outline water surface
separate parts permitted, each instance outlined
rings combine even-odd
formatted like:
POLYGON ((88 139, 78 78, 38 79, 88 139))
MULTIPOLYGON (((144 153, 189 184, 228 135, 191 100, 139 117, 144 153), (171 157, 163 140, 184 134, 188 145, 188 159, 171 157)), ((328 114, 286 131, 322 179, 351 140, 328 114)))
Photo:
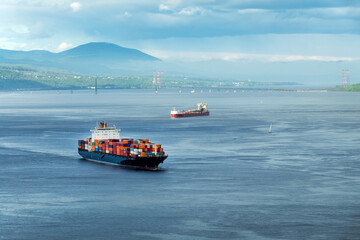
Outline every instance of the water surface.
POLYGON ((0 93, 0 239, 85 239, 289 239, 358 239, 360 235, 360 93, 313 93, 250 91, 230 93, 216 91, 191 94, 187 91, 180 95, 174 90, 163 90, 157 95, 148 90, 103 90, 96 96, 90 91, 65 91, 0 93), (88 137, 97 120, 104 120, 121 128, 122 137, 147 138, 156 143, 161 143, 169 156, 159 172, 137 171, 97 164, 81 160, 77 152, 77 140, 88 137), (202 101, 208 102, 211 113, 209 117, 181 119, 169 119, 171 108, 188 109, 202 101), (273 134, 268 134, 268 128, 272 122, 273 134))

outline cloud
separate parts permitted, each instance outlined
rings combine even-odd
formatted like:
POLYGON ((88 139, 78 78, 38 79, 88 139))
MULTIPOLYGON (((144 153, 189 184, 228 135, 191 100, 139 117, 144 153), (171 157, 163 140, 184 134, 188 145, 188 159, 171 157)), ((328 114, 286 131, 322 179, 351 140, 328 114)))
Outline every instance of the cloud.
POLYGON ((26 43, 16 42, 12 41, 12 39, 0 37, 0 49, 17 50, 28 50, 27 47, 28 47, 26 43))
POLYGON ((159 10, 162 11, 169 11, 170 9, 170 7, 164 4, 160 4, 159 6, 159 10))
POLYGON ((30 32, 29 28, 25 25, 12 25, 14 26, 10 26, 9 30, 10 28, 10 32, 11 31, 15 34, 22 35, 27 34, 31 33, 30 32))
POLYGON ((325 56, 311 56, 291 55, 287 56, 285 55, 280 55, 276 56, 272 56, 266 61, 271 62, 286 62, 305 61, 309 61, 328 62, 333 62, 348 61, 352 61, 356 60, 356 59, 349 57, 345 57, 325 56))
POLYGON ((123 15, 123 16, 127 17, 131 17, 133 15, 128 12, 126 10, 123 15))
POLYGON ((181 5, 181 0, 169 0, 165 1, 166 2, 160 4, 158 8, 159 10, 160 11, 174 11, 175 9, 176 8, 181 5))
POLYGON ((240 14, 245 14, 260 13, 264 13, 268 11, 269 10, 263 9, 240 9, 236 11, 240 14))
MULTIPOLYGON (((27 48, 46 47, 53 51, 57 50, 62 40, 73 43, 83 43, 89 41, 108 41, 135 48, 139 48, 139 42, 149 40, 148 45, 154 45, 160 41, 166 42, 175 39, 177 43, 166 46, 159 45, 153 49, 184 50, 258 53, 265 54, 285 54, 289 56, 345 56, 356 57, 360 56, 360 51, 358 47, 360 32, 359 5, 346 0, 299 1, 269 0, 227 0, 223 1, 205 0, 192 0, 188 1, 170 0, 93 0, 89 1, 75 0, 4 0, 6 4, 0 4, 0 15, 3 19, 0 23, 0 36, 16 43, 28 43, 27 48), (232 41, 224 42, 225 37, 234 37, 232 41), (86 10, 86 14, 79 19, 78 14, 86 10), (328 34, 340 37, 328 38, 328 34), (354 40, 344 41, 345 37, 354 40), (269 2, 276 3, 273 7, 269 2)), ((274 56, 274 60, 294 61, 291 57, 287 58, 274 56)), ((240 57, 226 54, 223 58, 229 60, 240 57)))
POLYGON ((173 51, 151 50, 147 50, 147 52, 164 60, 171 60, 194 61, 203 61, 220 60, 229 62, 244 61, 270 62, 290 62, 305 61, 328 62, 336 62, 345 61, 349 62, 352 61, 360 59, 358 58, 347 57, 325 56, 310 56, 300 55, 260 54, 239 53, 229 52, 210 52, 202 51, 204 52, 196 51, 173 51))
POLYGON ((82 4, 78 2, 74 2, 70 4, 70 6, 73 12, 77 12, 81 9, 82 5, 82 4))
POLYGON ((125 0, 97 0, 87 1, 85 10, 85 1, 77 0, 58 1, 54 0, 12 0, 19 3, 7 8, 0 4, 0 14, 3 18, 1 25, 6 26, 26 24, 33 22, 39 22, 44 23, 44 29, 39 28, 36 35, 45 37, 56 34, 54 29, 58 32, 71 36, 76 32, 89 35, 89 37, 126 40, 130 39, 167 38, 179 37, 196 38, 266 34, 291 34, 302 33, 311 34, 315 33, 326 34, 359 34, 360 30, 359 8, 349 3, 347 7, 337 7, 340 3, 336 0, 337 4, 333 4, 329 1, 321 0, 323 7, 315 2, 310 9, 310 2, 306 0, 302 9, 299 0, 294 0, 295 3, 291 4, 283 0, 268 0, 278 5, 271 7, 266 1, 260 0, 235 0, 217 1, 193 0, 189 1, 169 0, 141 0, 137 1, 125 0), (77 14, 68 14, 68 11, 81 12, 86 10, 87 14, 79 21, 77 14), (130 21, 130 16, 137 21, 130 21))
POLYGON ((194 15, 198 13, 202 15, 203 14, 207 11, 203 8, 201 7, 186 7, 188 8, 184 8, 178 13, 181 15, 194 15))
POLYGON ((29 38, 48 38, 52 36, 52 30, 50 27, 39 21, 40 22, 33 23, 29 28, 30 33, 29 34, 29 38))
POLYGON ((58 46, 57 51, 60 52, 67 50, 73 47, 73 44, 65 42, 63 42, 58 46))
POLYGON ((146 21, 144 22, 144 26, 141 26, 142 31, 148 31, 148 27, 149 28, 155 27, 156 31, 150 34, 154 34, 154 36, 162 36, 162 34, 164 34, 169 35, 163 30, 167 29, 171 32, 172 31, 177 31, 175 30, 171 30, 174 26, 178 26, 179 25, 184 24, 184 19, 178 15, 170 14, 156 13, 158 14, 149 14, 147 17, 146 21), (160 30, 156 30, 159 29, 160 27, 160 30))
POLYGON ((339 7, 337 8, 316 8, 301 10, 302 9, 297 10, 298 12, 303 14, 306 15, 311 15, 319 17, 328 18, 359 18, 360 16, 360 8, 358 7, 339 7))

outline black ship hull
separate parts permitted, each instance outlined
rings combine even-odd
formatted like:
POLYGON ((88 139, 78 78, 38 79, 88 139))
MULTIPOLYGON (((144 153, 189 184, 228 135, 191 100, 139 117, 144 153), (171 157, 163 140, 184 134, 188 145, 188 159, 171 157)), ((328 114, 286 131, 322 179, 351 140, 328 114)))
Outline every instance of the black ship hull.
POLYGON ((158 169, 158 165, 164 161, 167 157, 168 156, 161 156, 139 157, 131 157, 115 155, 106 153, 94 152, 87 152, 89 151, 79 149, 78 152, 84 159, 91 161, 107 164, 129 167, 140 169, 152 170, 156 170, 158 169))

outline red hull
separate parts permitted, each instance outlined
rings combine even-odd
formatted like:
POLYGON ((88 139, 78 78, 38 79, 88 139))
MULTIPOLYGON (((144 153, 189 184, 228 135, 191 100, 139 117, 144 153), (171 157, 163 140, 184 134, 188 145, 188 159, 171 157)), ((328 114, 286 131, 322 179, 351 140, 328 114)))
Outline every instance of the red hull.
POLYGON ((171 118, 177 118, 188 117, 203 116, 209 116, 209 112, 207 111, 205 112, 184 112, 176 114, 171 114, 171 118))

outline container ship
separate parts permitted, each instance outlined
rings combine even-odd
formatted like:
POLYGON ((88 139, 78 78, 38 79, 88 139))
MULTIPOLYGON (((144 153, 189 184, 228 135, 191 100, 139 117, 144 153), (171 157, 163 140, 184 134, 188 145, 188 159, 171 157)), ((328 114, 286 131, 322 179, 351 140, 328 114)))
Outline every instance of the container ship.
POLYGON ((187 117, 204 116, 209 116, 209 112, 207 107, 207 103, 198 103, 196 109, 184 111, 178 111, 174 108, 170 113, 171 114, 171 118, 178 118, 187 117))
POLYGON ((85 140, 78 140, 78 153, 86 160, 102 163, 148 170, 158 170, 159 164, 163 162, 167 157, 160 144, 156 144, 151 142, 147 139, 120 138, 120 130, 115 127, 108 127, 106 121, 101 121, 100 126, 97 122, 95 129, 91 130, 93 136, 83 139, 85 140))

